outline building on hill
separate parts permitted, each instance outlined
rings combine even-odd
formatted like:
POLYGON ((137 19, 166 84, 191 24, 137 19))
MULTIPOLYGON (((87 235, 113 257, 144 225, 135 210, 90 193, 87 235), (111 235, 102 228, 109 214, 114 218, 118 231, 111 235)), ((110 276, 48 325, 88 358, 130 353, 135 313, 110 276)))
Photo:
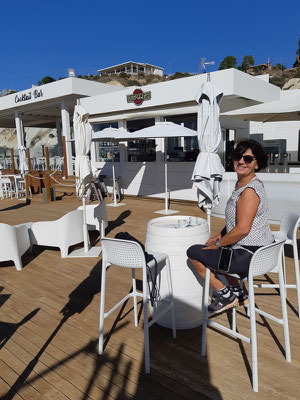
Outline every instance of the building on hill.
POLYGON ((133 75, 137 75, 143 73, 144 75, 148 75, 152 74, 156 75, 163 76, 163 68, 146 63, 141 63, 130 61, 123 63, 105 68, 104 69, 100 69, 97 71, 99 75, 99 76, 106 75, 125 73, 133 75))
POLYGON ((272 63, 268 62, 267 63, 255 65, 251 65, 248 70, 247 73, 252 74, 254 73, 267 71, 271 69, 272 65, 272 63))

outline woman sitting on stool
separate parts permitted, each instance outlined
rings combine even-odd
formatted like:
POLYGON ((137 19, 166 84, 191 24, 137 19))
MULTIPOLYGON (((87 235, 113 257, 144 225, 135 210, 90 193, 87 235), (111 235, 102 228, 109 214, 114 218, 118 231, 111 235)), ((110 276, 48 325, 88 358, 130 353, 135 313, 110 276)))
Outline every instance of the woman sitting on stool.
POLYGON ((208 306, 208 311, 212 313, 219 313, 238 304, 242 305, 248 303, 247 296, 244 295, 237 279, 219 270, 218 265, 221 248, 230 246, 232 250, 231 264, 228 273, 238 274, 242 280, 247 276, 252 255, 258 248, 270 244, 274 241, 268 222, 268 210, 267 199, 263 184, 254 174, 267 166, 267 156, 259 143, 253 140, 244 139, 239 142, 233 152, 234 168, 238 179, 233 192, 226 205, 225 216, 226 225, 219 234, 208 239, 205 245, 193 245, 187 251, 187 255, 200 275, 205 279, 206 268, 211 269, 210 285, 216 290, 216 299, 208 306), (216 276, 222 272, 230 285, 225 287, 223 282, 216 276))

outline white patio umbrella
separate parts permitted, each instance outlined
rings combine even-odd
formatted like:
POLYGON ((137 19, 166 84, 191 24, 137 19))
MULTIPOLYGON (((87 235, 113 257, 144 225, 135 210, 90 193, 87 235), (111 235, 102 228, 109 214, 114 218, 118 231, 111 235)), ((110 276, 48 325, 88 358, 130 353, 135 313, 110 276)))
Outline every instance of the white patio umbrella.
MULTIPOLYGON (((196 131, 174 123, 166 121, 167 122, 159 122, 154 125, 134 132, 130 134, 130 139, 149 139, 162 138, 187 137, 193 137, 197 135, 196 131)), ((165 209, 163 210, 156 211, 156 213, 165 214, 172 214, 178 212, 178 211, 168 209, 168 192, 167 159, 167 150, 165 144, 165 158, 164 162, 165 170, 165 209)))
POLYGON ((90 248, 88 232, 86 220, 86 188, 93 176, 92 175, 90 162, 88 154, 90 150, 92 135, 92 129, 88 119, 89 115, 83 107, 79 104, 77 104, 74 109, 73 123, 75 143, 75 149, 76 155, 75 162, 76 190, 78 197, 82 197, 83 207, 83 225, 84 249, 74 250, 68 257, 95 257, 99 255, 101 251, 101 247, 90 248))
POLYGON ((198 111, 198 134, 199 148, 200 152, 196 161, 192 176, 192 180, 197 188, 198 196, 198 206, 202 207, 206 210, 209 229, 210 233, 210 220, 211 208, 219 203, 220 184, 224 170, 219 155, 217 154, 221 138, 221 129, 219 119, 219 103, 222 98, 223 94, 212 82, 204 82, 201 87, 195 98, 199 104, 198 111))
POLYGON ((300 90, 286 90, 280 92, 280 99, 275 101, 265 103, 240 109, 224 113, 222 115, 244 120, 247 121, 268 122, 291 121, 300 121, 300 90))
POLYGON ((107 204, 107 206, 111 206, 116 207, 125 205, 125 203, 117 203, 116 198, 115 172, 114 157, 114 150, 115 142, 119 141, 124 140, 124 135, 126 135, 127 131, 126 131, 122 128, 117 128, 109 127, 100 131, 92 133, 92 141, 101 141, 107 139, 111 139, 109 140, 113 143, 112 150, 112 169, 113 191, 113 203, 107 204))
MULTIPOLYGON (((96 133, 93 133, 93 141, 101 140, 106 139, 111 139, 116 142, 132 140, 145 139, 165 138, 180 137, 192 137, 197 135, 196 131, 190 129, 172 122, 159 122, 154 125, 149 127, 138 130, 132 133, 120 128, 121 129, 112 128, 110 127, 96 133)), ((172 214, 178 211, 170 210, 168 208, 168 190, 167 171, 167 167, 166 150, 165 153, 165 209, 163 210, 157 211, 157 213, 168 214, 172 214)), ((114 200, 116 197, 114 194, 114 200)), ((114 167, 113 172, 114 174, 114 167)))

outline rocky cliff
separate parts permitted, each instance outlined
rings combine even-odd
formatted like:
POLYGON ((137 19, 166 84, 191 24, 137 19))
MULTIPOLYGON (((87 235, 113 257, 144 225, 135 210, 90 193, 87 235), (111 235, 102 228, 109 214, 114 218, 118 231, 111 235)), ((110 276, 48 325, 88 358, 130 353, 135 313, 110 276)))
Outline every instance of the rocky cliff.
MULTIPOLYGON (((42 156, 42 145, 48 146, 53 156, 57 154, 57 134, 56 129, 38 128, 25 128, 25 133, 26 147, 30 148, 31 156, 42 156)), ((0 153, 3 153, 5 149, 9 149, 12 148, 17 149, 17 138, 15 129, 5 128, 0 128, 0 153)))

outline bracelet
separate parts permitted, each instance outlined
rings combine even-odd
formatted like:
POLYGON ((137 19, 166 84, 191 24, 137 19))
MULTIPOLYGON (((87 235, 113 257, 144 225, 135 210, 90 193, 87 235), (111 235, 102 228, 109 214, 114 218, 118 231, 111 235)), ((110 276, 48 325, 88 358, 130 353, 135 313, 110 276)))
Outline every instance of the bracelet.
POLYGON ((220 239, 218 238, 217 238, 214 243, 214 244, 217 248, 221 248, 222 247, 220 243, 220 239))

